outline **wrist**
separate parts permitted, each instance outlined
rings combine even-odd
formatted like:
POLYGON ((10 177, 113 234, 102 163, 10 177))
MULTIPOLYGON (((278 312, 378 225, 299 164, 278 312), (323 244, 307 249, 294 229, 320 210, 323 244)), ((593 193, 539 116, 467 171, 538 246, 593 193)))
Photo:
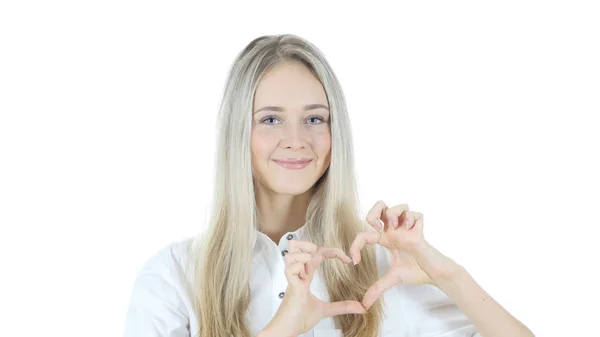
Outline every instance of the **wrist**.
POLYGON ((425 241, 412 253, 414 257, 423 270, 429 275, 432 281, 436 285, 449 282, 459 276, 463 272, 464 268, 453 260, 443 254, 430 244, 425 241))
POLYGON ((462 284, 464 279, 470 275, 468 273, 464 267, 456 263, 454 263, 451 268, 444 272, 443 275, 438 275, 438 277, 434 280, 434 284, 439 288, 445 292, 448 292, 462 284))

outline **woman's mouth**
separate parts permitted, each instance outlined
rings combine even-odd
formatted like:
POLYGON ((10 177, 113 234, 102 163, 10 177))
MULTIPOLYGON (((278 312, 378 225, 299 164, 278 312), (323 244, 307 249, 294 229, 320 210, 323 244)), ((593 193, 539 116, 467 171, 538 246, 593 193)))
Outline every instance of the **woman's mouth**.
POLYGON ((273 160, 275 163, 279 165, 288 169, 295 170, 301 169, 305 167, 311 162, 312 162, 312 159, 301 159, 299 160, 273 160))

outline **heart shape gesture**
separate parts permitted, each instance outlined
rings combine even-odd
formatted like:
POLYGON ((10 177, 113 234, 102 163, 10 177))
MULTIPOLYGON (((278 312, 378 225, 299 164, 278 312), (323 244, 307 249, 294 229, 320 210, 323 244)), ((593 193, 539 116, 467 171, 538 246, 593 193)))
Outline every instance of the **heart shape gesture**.
POLYGON ((310 290, 310 285, 319 266, 326 259, 337 259, 347 264, 353 263, 351 258, 339 248, 332 248, 318 247, 311 242, 291 240, 290 245, 290 250, 284 257, 286 267, 285 274, 288 281, 288 286, 278 310, 271 321, 260 336, 295 336, 306 333, 325 317, 347 314, 363 314, 365 310, 361 303, 356 301, 323 302, 312 294, 310 290))
POLYGON ((368 213, 366 219, 369 224, 375 228, 377 232, 365 232, 359 233, 350 248, 350 255, 356 265, 361 261, 360 251, 367 244, 378 244, 386 248, 389 252, 391 260, 387 273, 367 290, 362 302, 363 306, 367 309, 387 290, 399 284, 436 284, 437 280, 450 277, 455 264, 452 260, 442 254, 425 241, 423 233, 423 214, 409 211, 408 205, 404 204, 388 208, 384 201, 378 201, 368 213))

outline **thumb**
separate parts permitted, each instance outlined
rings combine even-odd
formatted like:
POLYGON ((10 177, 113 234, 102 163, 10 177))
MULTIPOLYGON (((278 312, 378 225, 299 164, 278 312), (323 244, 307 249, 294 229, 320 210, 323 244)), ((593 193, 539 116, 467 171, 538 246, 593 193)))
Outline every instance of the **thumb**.
POLYGON ((346 314, 361 314, 366 312, 365 308, 364 308, 360 302, 356 301, 338 301, 340 302, 326 303, 323 312, 325 317, 329 317, 334 316, 346 314))

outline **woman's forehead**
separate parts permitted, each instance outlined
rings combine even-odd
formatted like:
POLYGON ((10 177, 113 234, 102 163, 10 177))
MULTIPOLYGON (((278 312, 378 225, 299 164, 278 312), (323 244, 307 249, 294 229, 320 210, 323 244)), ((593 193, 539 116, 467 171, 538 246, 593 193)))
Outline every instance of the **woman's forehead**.
POLYGON ((321 83, 306 66, 298 62, 279 65, 268 71, 258 83, 254 97, 254 110, 259 109, 264 105, 277 106, 291 106, 313 104, 318 104, 327 105, 327 101, 325 91, 321 83))

